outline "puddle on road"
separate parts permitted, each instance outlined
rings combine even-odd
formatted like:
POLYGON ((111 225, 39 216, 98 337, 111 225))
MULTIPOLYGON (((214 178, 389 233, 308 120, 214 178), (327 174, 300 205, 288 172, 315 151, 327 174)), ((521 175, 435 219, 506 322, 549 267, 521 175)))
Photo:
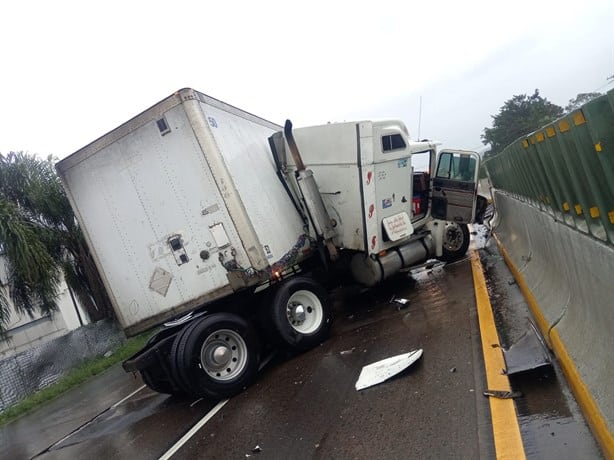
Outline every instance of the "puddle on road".
MULTIPOLYGON (((602 455, 569 388, 554 356, 552 356, 554 367, 550 369, 539 369, 510 377, 510 382, 514 391, 520 391, 523 396, 515 400, 519 423, 527 458, 554 458, 602 458, 602 455)), ((528 327, 527 320, 532 317, 525 300, 492 240, 488 240, 483 248, 479 250, 501 345, 507 349, 524 334, 528 327)))

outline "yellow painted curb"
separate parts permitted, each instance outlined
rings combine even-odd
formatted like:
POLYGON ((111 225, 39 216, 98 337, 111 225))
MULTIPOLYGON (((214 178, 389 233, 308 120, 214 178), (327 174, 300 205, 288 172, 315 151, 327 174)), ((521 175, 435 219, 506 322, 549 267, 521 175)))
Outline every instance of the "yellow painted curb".
MULTIPOLYGON (((511 387, 507 376, 501 372, 506 368, 496 329, 491 305, 482 268, 477 251, 473 250, 471 256, 472 269, 482 346, 488 389, 495 390, 510 391, 511 387)), ((513 399, 500 399, 489 397, 496 456, 497 459, 525 459, 525 454, 513 399)))
POLYGON ((556 329, 551 329, 542 313, 534 296, 528 287, 524 278, 511 259, 508 253, 497 236, 493 235, 504 259, 514 277, 526 300, 540 330, 549 347, 553 350, 558 360, 575 397, 594 435, 601 447, 606 458, 614 460, 614 435, 609 431, 606 421, 568 353, 556 329))

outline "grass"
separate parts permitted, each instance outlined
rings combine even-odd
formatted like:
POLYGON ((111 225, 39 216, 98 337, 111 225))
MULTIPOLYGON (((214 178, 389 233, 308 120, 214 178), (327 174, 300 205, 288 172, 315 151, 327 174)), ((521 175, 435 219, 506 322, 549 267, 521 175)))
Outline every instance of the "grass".
POLYGON ((95 358, 86 361, 73 369, 66 375, 50 386, 38 391, 0 413, 0 427, 19 417, 34 410, 43 404, 55 398, 69 390, 84 383, 92 377, 103 372, 112 366, 124 360, 138 351, 142 347, 152 334, 152 332, 148 332, 132 338, 114 350, 112 356, 95 358))

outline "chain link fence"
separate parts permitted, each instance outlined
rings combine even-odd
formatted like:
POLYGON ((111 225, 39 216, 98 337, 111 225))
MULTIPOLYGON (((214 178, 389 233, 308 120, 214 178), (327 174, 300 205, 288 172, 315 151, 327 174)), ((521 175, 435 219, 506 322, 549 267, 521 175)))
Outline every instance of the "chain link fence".
POLYGON ((0 413, 4 410, 37 391, 55 383, 69 371, 76 366, 91 358, 101 356, 125 342, 126 337, 113 320, 104 320, 93 324, 86 325, 57 338, 9 357, 0 360, 0 413))

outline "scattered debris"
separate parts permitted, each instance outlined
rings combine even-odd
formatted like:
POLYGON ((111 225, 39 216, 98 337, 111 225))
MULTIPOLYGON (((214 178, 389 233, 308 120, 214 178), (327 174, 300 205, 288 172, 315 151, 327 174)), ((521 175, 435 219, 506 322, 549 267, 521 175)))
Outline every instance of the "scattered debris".
POLYGON ((512 280, 508 280, 508 285, 512 285, 516 284, 516 280, 514 279, 510 279, 512 280))
POLYGON ((397 304, 397 309, 400 310, 408 307, 410 302, 409 299, 403 298, 397 298, 394 294, 389 301, 390 304, 397 304))
POLYGON ((395 356, 364 366, 355 385, 357 391, 370 387, 383 382, 405 370, 419 359, 423 353, 423 349, 419 349, 407 353, 395 356))
POLYGON ((478 235, 478 232, 477 231, 473 231, 469 234, 474 235, 478 235))
POLYGON ((260 446, 258 445, 257 445, 252 449, 252 453, 260 453, 262 450, 260 446))
POLYGON ((518 391, 513 391, 491 390, 487 390, 483 392, 483 396, 490 397, 494 397, 500 399, 510 399, 522 397, 522 393, 518 391))
POLYGON ((113 351, 111 350, 107 351, 103 356, 106 358, 107 358, 113 355, 113 351))
POLYGON ((343 355, 354 353, 353 352, 355 349, 355 347, 352 348, 347 350, 343 350, 338 354, 343 355))
POLYGON ((456 367, 452 367, 449 371, 452 373, 455 373, 457 371, 456 367))

